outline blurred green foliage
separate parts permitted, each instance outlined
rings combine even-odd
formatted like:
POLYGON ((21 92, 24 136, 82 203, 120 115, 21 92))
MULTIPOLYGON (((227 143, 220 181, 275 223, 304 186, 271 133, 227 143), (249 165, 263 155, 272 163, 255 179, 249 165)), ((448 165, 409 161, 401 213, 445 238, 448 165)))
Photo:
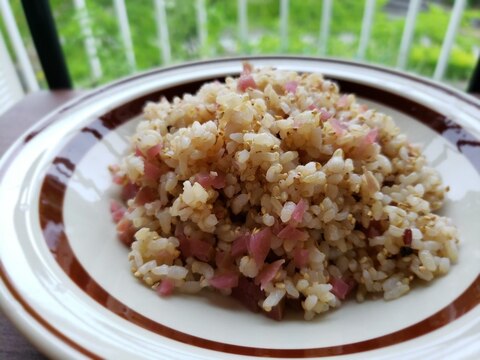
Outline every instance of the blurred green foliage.
MULTIPOLYGON (((172 57, 172 62, 180 62, 197 58, 227 56, 238 54, 278 54, 282 52, 290 54, 318 55, 322 8, 322 2, 317 0, 290 0, 287 44, 282 44, 280 37, 279 10, 279 0, 248 0, 248 38, 245 44, 240 43, 238 32, 238 17, 237 0, 205 0, 207 19, 207 38, 204 48, 199 45, 196 0, 165 0, 172 57)), ((85 0, 103 73, 100 79, 93 79, 84 44, 84 36, 80 23, 81 13, 76 12, 72 0, 50 0, 63 48, 74 83, 78 87, 90 87, 122 77, 131 73, 120 36, 119 26, 112 0, 85 0)), ((427 6, 418 14, 407 70, 426 76, 432 75, 436 65, 450 17, 449 3, 446 8, 427 0, 427 6)), ((163 65, 159 39, 154 0, 125 0, 127 8, 138 72, 163 65)), ((463 85, 468 79, 476 63, 480 49, 480 1, 471 0, 464 13, 450 58, 445 80, 463 85)), ((365 2, 358 0, 334 0, 327 52, 328 57, 356 59, 365 2)), ((371 35, 365 61, 392 67, 396 65, 399 48, 405 22, 405 16, 388 14, 385 10, 388 0, 377 0, 371 35)), ((13 1, 12 6, 23 38, 34 60, 35 56, 19 1, 13 1)), ((36 64, 39 80, 43 80, 40 66, 36 64)), ((2 32, 6 34, 4 27, 0 23, 2 32)))

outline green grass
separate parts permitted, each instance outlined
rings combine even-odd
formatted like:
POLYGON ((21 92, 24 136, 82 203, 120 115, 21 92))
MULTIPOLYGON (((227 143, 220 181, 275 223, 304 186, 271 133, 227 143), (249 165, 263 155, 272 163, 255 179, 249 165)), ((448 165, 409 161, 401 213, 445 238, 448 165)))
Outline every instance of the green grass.
MULTIPOLYGON (((288 32, 288 46, 282 46, 280 37, 279 0, 248 0, 248 38, 246 44, 241 44, 238 37, 237 0, 205 0, 207 15, 207 38, 205 48, 200 48, 197 33, 196 0, 166 0, 166 6, 173 63, 194 59, 239 54, 278 54, 282 52, 290 54, 318 55, 322 2, 317 0, 290 0, 288 32)), ((98 80, 93 79, 85 47, 78 14, 74 10, 73 1, 50 0, 70 72, 76 87, 91 87, 131 74, 120 36, 112 0, 86 0, 87 7, 97 45, 98 56, 102 64, 103 76, 98 80)), ((435 68, 450 17, 450 10, 429 1, 427 9, 418 15, 414 38, 409 57, 407 71, 431 77, 435 68)), ((163 65, 153 0, 126 0, 138 72, 163 65)), ((348 59, 356 59, 364 9, 364 0, 335 0, 334 4, 326 56, 348 59)), ((480 5, 478 1, 471 0, 464 14, 450 58, 444 81, 464 86, 475 66, 480 45, 480 30, 473 27, 473 21, 480 19, 480 5)), ((392 17, 383 10, 388 0, 377 0, 371 35, 365 61, 392 67, 396 65, 399 48, 405 22, 405 17, 392 17)), ((13 1, 12 5, 22 36, 30 52, 34 54, 33 47, 23 15, 19 1, 13 1)), ((33 54, 36 71, 41 84, 45 86, 42 72, 33 54)), ((4 25, 0 23, 1 33, 6 34, 4 25)))

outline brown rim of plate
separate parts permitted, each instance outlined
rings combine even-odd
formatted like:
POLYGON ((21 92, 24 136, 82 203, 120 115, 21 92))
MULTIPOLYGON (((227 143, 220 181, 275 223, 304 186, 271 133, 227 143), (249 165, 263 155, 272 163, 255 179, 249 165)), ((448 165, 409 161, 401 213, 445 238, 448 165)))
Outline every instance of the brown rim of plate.
MULTIPOLYGON (((453 302, 432 316, 418 323, 394 333, 352 344, 330 347, 307 349, 273 349, 253 348, 219 343, 182 333, 146 319, 155 328, 163 335, 190 344, 213 350, 247 355, 287 357, 308 357, 347 354, 374 349, 402 342, 427 333, 449 323, 475 307, 480 301, 480 278, 478 275, 474 282, 453 302)), ((159 93, 163 94, 169 89, 134 100, 108 113, 85 128, 81 134, 88 133, 92 134, 96 141, 87 141, 88 146, 83 145, 72 159, 57 157, 53 163, 42 187, 40 208, 43 214, 53 209, 52 216, 42 219, 42 229, 46 227, 50 221, 62 220, 63 195, 66 189, 66 182, 73 172, 75 164, 69 160, 78 162, 83 154, 109 130, 114 128, 140 112, 141 106, 136 113, 127 107, 135 102, 142 104, 144 100, 158 98, 159 93), (53 184, 55 191, 45 197, 47 188, 53 184), (54 168, 63 163, 63 170, 68 169, 59 173, 54 168), (55 209, 49 206, 50 201, 59 206, 55 209)), ((378 101, 416 118, 439 133, 457 146, 458 150, 464 153, 478 171, 480 170, 479 161, 478 141, 457 124, 431 109, 397 95, 369 86, 338 79, 342 92, 358 92, 368 89, 369 93, 361 93, 361 97, 378 101), (399 99, 413 106, 403 107, 399 105, 399 99), (426 110, 430 117, 422 115, 426 110)), ((117 305, 116 313, 123 313, 127 319, 135 323, 143 321, 140 314, 135 313, 113 298, 92 279, 78 261, 72 251, 64 233, 60 232, 57 239, 59 247, 55 247, 55 242, 47 241, 61 267, 61 258, 69 253, 74 257, 68 262, 68 271, 83 273, 86 277, 80 276, 73 280, 93 298, 102 303, 105 295, 117 305)), ((29 314, 50 332, 69 345, 91 358, 96 356, 72 341, 41 317, 16 290, 0 261, 0 276, 10 292, 29 314)), ((413 76, 364 64, 355 64, 345 61, 328 60, 310 58, 319 63, 330 62, 353 65, 358 67, 371 68, 426 84, 464 101, 480 109, 479 103, 469 97, 441 85, 413 76)), ((94 91, 62 108, 36 131, 25 137, 25 143, 47 126, 56 120, 56 116, 92 97, 119 84, 165 71, 170 69, 160 69, 123 80, 94 91)), ((0 171, 1 178, 9 162, 8 158, 6 163, 0 171)), ((258 57, 249 59, 277 59, 279 57, 258 57)), ((299 57, 283 57, 283 58, 304 60, 309 58, 299 57)), ((222 62, 226 60, 213 60, 209 63, 222 62)), ((179 68, 192 65, 187 64, 174 67, 179 68)), ((77 144, 86 143, 77 139, 77 144)), ((17 153, 12 151, 11 158, 17 153)), ((72 145, 75 139, 66 146, 72 145)))
MULTIPOLYGON (((68 181, 75 170, 75 166, 87 151, 107 133, 140 113, 144 103, 148 100, 158 99, 161 95, 171 98, 174 94, 194 93, 203 82, 214 80, 210 79, 185 84, 143 96, 111 111, 88 125, 58 154, 46 176, 40 195, 40 208, 41 224, 48 245, 60 265, 70 278, 91 297, 111 311, 135 324, 153 332, 181 342, 213 350, 244 355, 286 357, 304 357, 349 354, 373 349, 398 343, 432 331, 452 321, 471 309, 478 303, 478 279, 457 299, 442 310, 430 317, 418 323, 396 332, 365 341, 329 347, 304 349, 272 349, 241 346, 217 342, 190 335, 162 325, 134 311, 109 294, 86 272, 74 254, 64 231, 63 214, 63 201, 68 181), (51 223, 55 224, 56 232, 47 231, 51 223)), ((335 79, 340 85, 343 92, 353 92, 407 113, 423 122, 455 143, 460 151, 464 152, 465 144, 471 145, 475 140, 459 126, 433 110, 398 95, 379 90, 366 85, 335 79), (454 128, 454 132, 447 131, 454 128)), ((465 154, 478 170, 480 169, 475 157, 465 154)), ((475 146, 476 151, 480 153, 480 149, 475 146)))
POLYGON ((3 265, 0 261, 0 278, 5 285, 7 289, 15 300, 20 304, 22 308, 46 330, 53 335, 63 342, 67 345, 81 353, 86 356, 92 359, 102 359, 99 356, 82 347, 75 342, 69 338, 53 325, 46 320, 36 311, 30 306, 26 299, 23 298, 21 294, 17 291, 3 266, 3 265))

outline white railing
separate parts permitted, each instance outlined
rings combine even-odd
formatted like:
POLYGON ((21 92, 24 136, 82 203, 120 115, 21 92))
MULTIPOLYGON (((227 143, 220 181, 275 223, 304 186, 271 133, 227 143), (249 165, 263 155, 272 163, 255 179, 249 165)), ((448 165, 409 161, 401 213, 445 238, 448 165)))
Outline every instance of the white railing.
POLYGON ((159 47, 161 51, 162 60, 164 64, 169 64, 171 61, 171 51, 167 18, 165 7, 165 0, 155 0, 155 11, 157 20, 158 34, 159 47))
POLYGON ((282 52, 287 50, 288 46, 288 26, 289 4, 289 0, 280 0, 280 34, 281 50, 282 52))
POLYGON ((373 21, 373 17, 375 9, 375 0, 366 0, 364 14, 362 22, 362 26, 359 44, 357 55, 357 60, 363 60, 365 57, 367 49, 371 34, 371 30, 373 21))
POLYGON ((247 0, 237 0, 238 18, 238 31, 239 35, 238 36, 240 44, 240 50, 246 49, 245 48, 246 44, 248 40, 248 30, 247 7, 247 0))
POLYGON ((407 64, 407 60, 412 42, 413 38, 415 25, 417 16, 421 5, 422 0, 411 0, 409 4, 406 20, 402 37, 399 53, 397 61, 397 68, 401 69, 405 68, 407 64))
POLYGON ((22 98, 23 94, 24 94, 19 80, 16 74, 15 69, 6 47, 2 34, 0 32, 0 115, 4 112, 17 101, 22 98))
POLYGON ((455 38, 461 19, 463 13, 466 5, 466 0, 456 0, 454 6, 448 27, 443 42, 441 51, 433 77, 436 80, 441 80, 443 77, 445 72, 452 47, 454 43, 455 38))
POLYGON ((207 40, 208 36, 207 27, 207 14, 205 6, 205 0, 196 0, 197 25, 197 30, 199 42, 199 46, 201 50, 200 55, 202 58, 207 57, 209 53, 207 49, 207 40))
MULTIPOLYGON (((16 59, 26 91, 36 91, 39 87, 23 42, 21 38, 8 0, 0 0, 0 7, 3 20, 13 47, 16 59)), ((97 80, 101 78, 103 73, 100 59, 98 55, 96 41, 91 26, 91 22, 85 0, 70 0, 74 4, 83 34, 85 50, 88 56, 91 75, 93 79, 97 80)), ((460 21, 466 5, 466 0, 456 0, 453 9, 433 78, 440 81, 445 73, 452 48, 454 44, 460 21)), ((172 62, 172 56, 165 0, 152 0, 156 19, 158 44, 162 64, 168 64, 172 62)), ((119 31, 129 68, 131 72, 136 71, 137 66, 128 16, 124 0, 112 0, 119 25, 119 31)), ((413 37, 415 25, 422 0, 410 0, 397 61, 397 68, 402 70, 406 68, 413 37)), ((365 7, 356 59, 361 61, 365 59, 374 23, 376 0, 364 0, 365 7)), ((333 0, 323 0, 321 17, 319 27, 318 54, 322 56, 329 56, 328 41, 330 37, 330 26, 332 19, 333 0)), ((248 0, 237 0, 237 11, 238 39, 237 50, 239 54, 245 53, 249 41, 248 16, 248 0)), ((207 14, 205 0, 196 0, 195 5, 199 51, 200 57, 207 57, 210 53, 207 48, 207 14)), ((278 0, 280 5, 279 20, 279 34, 282 52, 288 49, 289 17, 290 0, 278 0)))
POLYGON ((133 48, 133 44, 131 34, 126 8, 124 0, 114 0, 115 11, 118 19, 120 32, 122 40, 126 55, 126 58, 131 72, 136 72, 136 60, 133 48))
POLYGON ((330 23, 332 15, 332 0, 324 0, 323 2, 321 22, 320 29, 319 44, 318 49, 319 47, 319 54, 322 56, 326 56, 328 49, 328 42, 330 30, 330 23))
POLYGON ((92 76, 94 80, 99 80, 102 76, 103 72, 101 63, 97 53, 97 48, 96 43, 91 26, 90 17, 84 0, 73 0, 74 4, 79 20, 80 26, 84 40, 84 45, 86 53, 87 53, 92 76))
POLYGON ((39 89, 39 86, 34 71, 23 42, 9 2, 8 0, 0 0, 0 8, 5 26, 14 50, 16 58, 20 68, 21 74, 24 80, 26 89, 29 91, 35 91, 39 89))

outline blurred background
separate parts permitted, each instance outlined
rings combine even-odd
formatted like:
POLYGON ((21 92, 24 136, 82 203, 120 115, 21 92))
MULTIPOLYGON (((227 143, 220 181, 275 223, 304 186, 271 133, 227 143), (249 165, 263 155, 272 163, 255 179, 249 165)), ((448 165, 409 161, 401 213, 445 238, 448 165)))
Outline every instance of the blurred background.
MULTIPOLYGON (((248 54, 296 54, 357 60, 399 69, 439 80, 464 90, 480 54, 480 0, 250 0, 51 0, 50 4, 72 80, 76 88, 91 88, 134 73, 161 66, 198 59, 248 54), (449 25, 453 28, 453 36, 443 64, 439 64, 449 25)), ((41 88, 47 87, 32 41, 20 1, 1 0, 0 32, 13 65, 17 69, 23 90, 30 91, 34 81, 41 88), (9 12, 17 28, 35 79, 26 77, 25 59, 19 58, 18 45, 12 34, 12 19, 8 19, 9 12)))

